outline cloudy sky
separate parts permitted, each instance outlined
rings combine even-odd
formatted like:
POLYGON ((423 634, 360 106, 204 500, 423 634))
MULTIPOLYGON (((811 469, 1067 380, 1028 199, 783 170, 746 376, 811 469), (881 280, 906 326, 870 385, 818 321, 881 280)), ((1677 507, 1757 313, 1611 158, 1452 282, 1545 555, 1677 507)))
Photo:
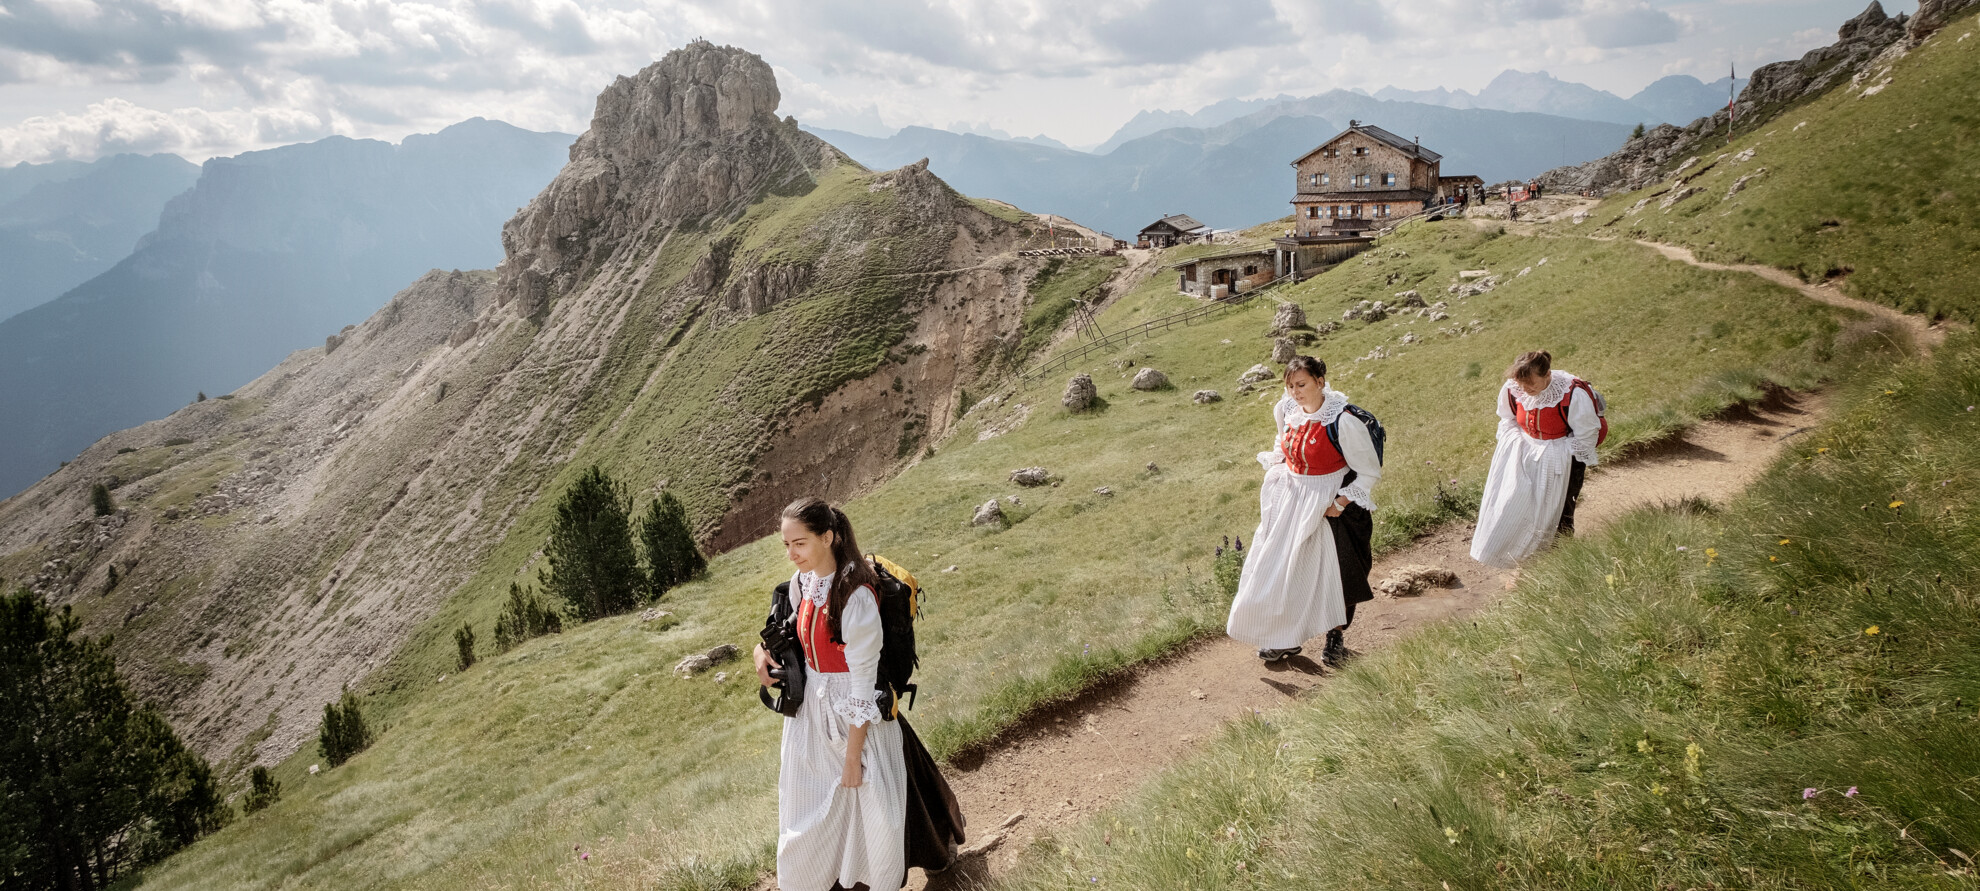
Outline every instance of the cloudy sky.
MULTIPOLYGON (((1403 0, 1117 0, 1107 3, 1032 0, 264 0, 0 0, 0 165, 120 153, 174 151, 193 160, 337 134, 394 140, 478 115, 536 129, 581 132, 602 86, 696 37, 748 48, 776 66, 787 113, 813 124, 880 135, 905 125, 994 128, 1020 135, 1045 134, 1080 147, 1100 143, 1140 108, 1193 110, 1220 99, 1312 94, 1335 88, 1479 89, 1503 69, 1542 70, 1627 96, 1662 75, 1681 73, 1712 79, 1823 45, 1868 0, 1403 0)), ((1897 0, 1887 11, 1911 11, 1915 0, 1897 0)))

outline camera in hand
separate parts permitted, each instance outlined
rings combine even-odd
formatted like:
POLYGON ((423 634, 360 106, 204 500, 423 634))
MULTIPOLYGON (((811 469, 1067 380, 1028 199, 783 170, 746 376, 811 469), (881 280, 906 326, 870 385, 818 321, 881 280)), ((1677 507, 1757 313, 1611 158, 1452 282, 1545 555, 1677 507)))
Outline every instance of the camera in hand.
POLYGON ((759 687, 759 698, 765 706, 787 717, 795 717, 803 699, 805 680, 803 652, 797 636, 794 622, 777 621, 775 614, 760 632, 764 649, 779 666, 769 669, 768 674, 777 681, 769 688, 759 687))

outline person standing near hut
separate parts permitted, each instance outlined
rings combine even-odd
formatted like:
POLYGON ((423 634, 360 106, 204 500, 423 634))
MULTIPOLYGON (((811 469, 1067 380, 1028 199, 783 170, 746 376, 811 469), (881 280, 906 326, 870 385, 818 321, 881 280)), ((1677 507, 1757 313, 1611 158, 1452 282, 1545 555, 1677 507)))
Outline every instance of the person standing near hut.
POLYGON ((1500 419, 1496 448, 1483 494, 1471 552, 1474 560, 1499 568, 1510 568, 1550 544, 1557 534, 1572 533, 1576 506, 1587 468, 1598 464, 1596 449, 1605 428, 1600 403, 1592 388, 1572 374, 1551 368, 1551 354, 1542 350, 1523 353, 1508 370, 1506 382, 1498 393, 1496 409, 1500 419))
MULTIPOLYGON (((1371 490, 1381 477, 1381 460, 1370 428, 1356 412, 1350 411, 1347 396, 1327 386, 1325 364, 1312 356, 1296 356, 1285 370, 1286 396, 1273 406, 1278 435, 1273 449, 1256 456, 1267 471, 1261 489, 1261 521, 1253 536, 1227 623, 1228 635, 1258 649, 1259 658, 1270 664, 1299 653, 1306 639, 1344 629, 1350 618, 1333 518, 1341 518, 1350 506, 1373 510, 1371 490)), ((1361 589, 1366 589, 1367 564, 1360 564, 1361 589)))
MULTIPOLYGON (((788 588, 804 658, 805 693, 796 715, 784 721, 779 780, 778 886, 784 891, 826 891, 833 888, 896 889, 906 875, 905 833, 909 794, 900 721, 884 721, 875 693, 883 641, 878 576, 861 554, 846 514, 817 498, 806 498, 789 505, 782 514, 781 531, 788 558, 798 568, 788 588)), ((775 658, 759 646, 754 657, 760 682, 772 686, 775 658)))

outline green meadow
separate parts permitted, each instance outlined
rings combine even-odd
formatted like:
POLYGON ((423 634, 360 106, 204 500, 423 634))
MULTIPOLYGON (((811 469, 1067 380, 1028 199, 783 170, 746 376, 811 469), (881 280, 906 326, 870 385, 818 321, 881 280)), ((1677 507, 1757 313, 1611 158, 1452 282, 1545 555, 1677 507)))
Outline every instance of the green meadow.
MULTIPOLYGON (((1391 429, 1379 534, 1385 549, 1450 515, 1437 493, 1477 491, 1489 456, 1500 370, 1519 350, 1548 345, 1564 367, 1597 381, 1613 402, 1611 451, 1651 441, 1772 386, 1808 387, 1884 349, 1862 320, 1746 274, 1699 271, 1627 243, 1513 237, 1455 222, 1414 227, 1321 277, 1087 363, 1104 405, 1076 416, 1058 406, 1067 373, 999 394, 900 476, 847 506, 867 547, 897 559, 922 578, 930 591, 921 628, 922 694, 911 718, 940 756, 981 745, 1032 709, 1221 626, 1224 604, 1209 580, 1211 553, 1224 535, 1251 535, 1260 472, 1251 455, 1270 444, 1273 384, 1240 396, 1235 378, 1269 355, 1274 300, 1295 301, 1317 326, 1362 299, 1385 299, 1413 287, 1430 303, 1449 298, 1451 319, 1436 324, 1413 316, 1347 324, 1307 349, 1330 362, 1332 380, 1391 429), (1460 301, 1443 294, 1457 270, 1482 267, 1501 275, 1496 290, 1460 301), (1006 528, 969 528, 977 504, 1009 497, 1006 528), (1024 490, 1006 481, 1010 470, 1035 464, 1052 471, 1056 485, 1024 490), (1144 364, 1168 373, 1173 390, 1136 393, 1127 381, 1144 364), (1190 394, 1217 388, 1224 401, 1198 406, 1190 394), (1355 361, 1382 347, 1394 357, 1355 361)), ((721 667, 743 677, 678 679, 669 669, 683 656, 722 643, 750 645, 774 584, 790 572, 774 542, 763 539, 714 559, 707 579, 670 592, 660 605, 679 621, 604 620, 536 641, 435 682, 439 667, 389 699, 378 743, 343 766, 310 776, 311 750, 277 768, 286 796, 150 871, 144 884, 161 888, 743 887, 769 865, 774 831, 777 718, 757 704, 744 662, 721 667)), ((1100 319, 1108 331, 1192 305, 1164 272, 1113 302, 1100 319)), ((1090 279, 1105 269, 1067 268, 1090 279)))

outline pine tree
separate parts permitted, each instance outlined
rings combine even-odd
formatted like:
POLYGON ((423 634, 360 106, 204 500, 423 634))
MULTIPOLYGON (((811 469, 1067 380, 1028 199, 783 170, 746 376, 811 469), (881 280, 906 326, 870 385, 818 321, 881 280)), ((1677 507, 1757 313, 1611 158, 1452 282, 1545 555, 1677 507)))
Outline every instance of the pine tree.
POLYGON ((92 486, 90 496, 94 515, 100 517, 114 513, 115 507, 111 492, 105 483, 99 481, 92 486))
POLYGON ((1645 127, 1643 123, 1637 123, 1631 133, 1629 139, 1633 140, 1642 138, 1645 134, 1645 127))
POLYGON ((494 634, 497 652, 504 653, 530 639, 547 634, 561 633, 561 618, 554 608, 545 603, 536 591, 511 582, 508 601, 496 622, 494 634))
POLYGON ((683 506, 671 492, 662 492, 659 497, 650 502, 638 525, 643 554, 648 600, 657 600, 673 587, 701 575, 706 570, 706 560, 699 552, 683 506))
POLYGON ((457 671, 465 671, 476 662, 475 648, 475 636, 470 625, 465 623, 454 632, 458 650, 457 665, 457 671))
POLYGON ((337 702, 326 704, 323 721, 319 734, 319 751, 331 767, 339 766, 369 746, 373 740, 373 736, 361 713, 361 700, 346 687, 337 702))
POLYGON ((281 794, 281 786, 266 767, 256 765, 250 773, 250 789, 243 798, 243 813, 255 813, 279 801, 281 794))
POLYGON ((100 888, 222 826, 233 817, 204 758, 186 748, 163 717, 134 698, 118 676, 106 640, 79 636, 80 623, 66 607, 57 612, 30 590, 0 597, 0 712, 16 725, 34 731, 0 734, 0 870, 7 887, 100 888))
POLYGON ((636 609, 645 584, 631 537, 629 499, 623 487, 594 464, 566 491, 558 506, 546 554, 549 566, 541 581, 545 589, 568 603, 579 621, 590 621, 636 609))

